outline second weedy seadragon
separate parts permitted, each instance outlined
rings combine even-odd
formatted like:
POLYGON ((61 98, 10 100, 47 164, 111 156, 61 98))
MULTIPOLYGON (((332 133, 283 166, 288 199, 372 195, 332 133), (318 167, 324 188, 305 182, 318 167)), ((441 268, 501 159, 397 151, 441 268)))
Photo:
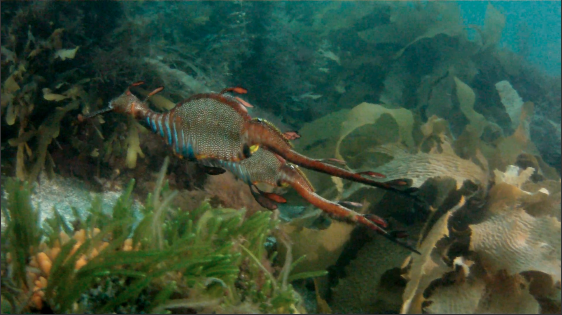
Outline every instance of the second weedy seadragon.
POLYGON ((200 161, 205 167, 228 170, 249 185, 254 198, 263 206, 271 210, 278 208, 276 203, 285 203, 284 198, 276 194, 261 191, 256 185, 260 183, 267 184, 274 187, 290 187, 294 189, 308 202, 335 219, 365 226, 393 242, 419 254, 413 247, 398 239, 402 233, 390 233, 384 230, 387 226, 386 221, 373 214, 363 215, 347 208, 341 204, 330 201, 315 193, 314 188, 303 172, 295 165, 289 163, 275 153, 260 148, 248 158, 238 162, 210 159, 200 161))
MULTIPOLYGON (((217 93, 210 93, 198 94, 178 103, 174 108, 167 112, 159 113, 150 109, 147 103, 147 98, 163 90, 162 86, 149 94, 146 99, 142 101, 133 94, 129 88, 120 96, 110 101, 108 107, 90 114, 84 118, 90 118, 106 112, 113 111, 133 116, 137 120, 143 121, 155 132, 160 134, 173 149, 176 153, 190 160, 197 161, 212 159, 237 162, 252 156, 251 147, 257 147, 264 148, 294 164, 309 169, 357 182, 391 191, 410 197, 417 198, 410 193, 414 191, 408 180, 395 180, 388 182, 381 182, 365 177, 378 178, 385 177, 380 174, 372 172, 355 173, 329 164, 322 160, 313 159, 296 152, 286 137, 270 123, 260 118, 251 118, 246 109, 249 104, 238 97, 229 96, 226 92, 246 93, 243 88, 229 88, 217 93)), ((143 84, 139 82, 131 86, 143 84)))

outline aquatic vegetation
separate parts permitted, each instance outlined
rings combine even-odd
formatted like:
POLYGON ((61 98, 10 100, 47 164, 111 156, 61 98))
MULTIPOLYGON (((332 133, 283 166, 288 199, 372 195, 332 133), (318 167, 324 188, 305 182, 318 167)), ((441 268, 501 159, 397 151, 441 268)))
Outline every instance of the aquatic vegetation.
MULTIPOLYGON (((559 205, 550 208, 540 216, 534 217, 525 211, 526 205, 531 205, 548 196, 548 190, 544 188, 532 193, 522 191, 519 187, 527 181, 534 170, 530 169, 521 172, 518 167, 510 167, 506 173, 496 171, 496 184, 489 193, 484 212, 480 214, 472 213, 472 218, 481 222, 468 225, 469 232, 457 230, 451 222, 457 213, 462 212, 462 208, 453 209, 445 215, 434 225, 423 243, 432 252, 423 268, 416 265, 417 257, 413 257, 408 277, 412 279, 419 279, 415 295, 413 294, 416 282, 408 282, 404 295, 405 301, 402 312, 418 312, 422 309, 428 312, 447 312, 474 313, 487 312, 498 313, 511 311, 536 313, 541 309, 545 311, 560 308, 559 296, 560 268, 559 234, 560 222, 556 217, 560 211, 559 205), (423 270, 421 278, 417 275, 423 270), (435 232, 436 237, 431 236, 435 232)), ((472 211, 469 206, 463 211, 472 211)))
MULTIPOLYGON (((550 76, 529 61, 532 36, 507 30, 517 14, 505 13, 496 2, 484 6, 482 25, 465 25, 459 5, 453 2, 113 2, 111 6, 97 2, 2 2, 2 175, 28 181, 4 181, 2 211, 2 312, 248 312, 303 311, 340 312, 560 312, 560 76, 550 76), (98 111, 134 81, 167 88, 147 101, 162 113, 176 107, 173 102, 201 92, 221 91, 225 86, 243 86, 252 92, 239 101, 250 116, 265 118, 284 130, 298 131, 302 138, 291 140, 295 151, 317 160, 337 158, 346 172, 381 172, 387 180, 407 179, 430 208, 378 189, 325 174, 303 170, 319 196, 335 203, 357 202, 356 213, 386 218, 389 230, 408 232, 407 242, 423 254, 412 256, 366 229, 328 219, 292 189, 263 190, 288 200, 271 214, 256 202, 249 186, 228 173, 209 176, 209 169, 179 157, 147 128, 130 117, 106 114, 80 124, 75 117, 98 111), (80 206, 81 220, 66 223, 67 212, 46 211, 48 220, 40 226, 36 207, 26 201, 36 181, 45 186, 53 175, 82 183, 86 191, 126 191, 112 214, 94 198, 91 206, 80 206), (319 270, 330 270, 328 277, 294 282, 306 303, 292 291, 291 276, 304 277, 319 270), (133 197, 144 201, 143 222, 131 221, 129 204, 133 197), (519 38, 519 53, 503 45, 507 33, 519 38), (163 176, 157 171, 168 156, 170 170, 163 176), (77 285, 62 286, 68 280, 77 285)), ((130 91, 145 98, 151 93, 135 86, 130 91)))
POLYGON ((263 211, 245 219, 243 211, 211 207, 205 202, 199 208, 186 212, 177 211, 168 206, 178 192, 171 191, 163 180, 167 165, 163 166, 154 193, 149 195, 143 211, 145 216, 135 227, 131 209, 131 192, 135 183, 131 182, 115 206, 110 217, 100 211, 100 199, 95 199, 86 219, 80 222, 73 237, 67 235, 73 230, 57 215, 39 227, 38 214, 30 202, 31 185, 9 178, 6 185, 7 203, 2 203, 9 226, 2 233, 2 282, 3 310, 18 312, 48 308, 56 312, 105 312, 142 310, 159 312, 181 308, 205 312, 247 307, 264 312, 295 312, 301 300, 289 283, 296 279, 321 275, 325 272, 290 274, 295 264, 288 258, 277 273, 263 264, 269 255, 264 245, 266 238, 277 225, 277 221, 270 219, 271 214, 263 211))
MULTIPOLYGON (((399 268, 410 255, 408 251, 401 249, 392 249, 382 240, 376 238, 361 247, 357 253, 357 258, 353 260, 344 268, 345 274, 330 291, 330 304, 336 313, 352 313, 367 312, 375 309, 381 313, 389 313, 400 308, 403 302, 400 293, 402 292, 405 280, 397 276, 399 268), (371 290, 364 290, 367 286, 371 290)), ((408 226, 408 233, 414 237, 418 235, 421 228, 418 223, 418 226, 408 226)), ((423 250, 418 249, 423 254, 423 250)))
MULTIPOLYGON (((91 84, 90 80, 80 69, 80 61, 83 57, 83 48, 73 42, 74 36, 84 36, 83 29, 73 22, 79 21, 83 13, 78 7, 67 7, 45 3, 32 3, 19 8, 9 5, 7 10, 2 10, 3 17, 6 11, 10 22, 2 25, 3 46, 2 51, 2 70, 8 76, 3 76, 2 91, 2 112, 5 119, 2 123, 3 149, 7 153, 15 153, 13 161, 9 166, 14 169, 13 174, 22 180, 36 180, 40 172, 44 170, 51 176, 57 167, 56 155, 54 147, 63 151, 71 141, 67 141, 75 132, 59 132, 69 128, 67 113, 85 107, 96 97, 96 93, 87 92, 91 84), (61 13, 56 9, 67 9, 77 18, 72 22, 64 18, 58 19, 58 23, 48 23, 61 13)), ((93 147, 85 154, 89 155, 93 147)))
POLYGON ((459 36, 462 32, 462 26, 460 16, 460 11, 457 5, 453 3, 432 3, 425 6, 423 10, 420 10, 421 5, 417 4, 410 6, 390 5, 390 23, 375 27, 371 29, 360 32, 359 37, 372 44, 389 43, 396 43, 401 49, 395 53, 395 58, 400 57, 408 47, 423 39, 432 38, 438 35, 443 34, 452 37, 459 36))
POLYGON ((52 173, 53 163, 47 148, 54 138, 58 136, 60 128, 60 123, 66 112, 78 108, 79 103, 75 100, 82 97, 83 91, 78 90, 74 87, 66 91, 65 95, 51 94, 49 90, 43 90, 45 101, 60 101, 69 97, 74 100, 64 107, 59 107, 43 121, 41 125, 37 127, 33 126, 30 117, 37 105, 33 95, 39 88, 39 81, 34 74, 40 67, 40 52, 44 55, 48 53, 61 54, 61 37, 64 29, 57 29, 45 40, 35 39, 30 29, 25 47, 21 52, 17 52, 17 44, 15 35, 7 45, 3 46, 2 53, 7 57, 6 62, 10 64, 9 75, 2 87, 2 108, 7 125, 11 126, 17 123, 19 135, 9 140, 10 146, 17 147, 16 176, 21 179, 36 179, 39 173, 45 165, 47 159, 49 168, 52 173), (37 143, 35 147, 28 144, 33 138, 37 138, 37 143), (26 164, 32 164, 31 170, 26 168, 26 164))
MULTIPOLYGON (((412 215, 411 206, 394 205, 395 199, 364 193, 369 187, 352 184, 346 186, 336 180, 328 181, 310 173, 311 180, 323 182, 324 194, 344 199, 359 199, 377 206, 366 210, 394 219, 389 224, 393 227, 406 226, 411 238, 417 240, 420 256, 389 249, 376 238, 370 239, 347 261, 339 254, 349 249, 358 237, 349 232, 341 238, 350 242, 331 249, 342 261, 329 261, 342 269, 342 274, 334 274, 338 282, 331 284, 328 302, 336 312, 422 312, 508 312, 518 308, 533 312, 560 308, 557 301, 560 255, 555 249, 559 244, 560 214, 559 175, 552 173, 550 167, 541 163, 528 134, 529 118, 532 113, 532 102, 522 105, 518 127, 512 135, 488 141, 483 130, 492 124, 472 108, 474 94, 471 88, 459 81, 459 100, 469 117, 474 117, 460 137, 455 138, 446 121, 434 116, 424 124, 389 114, 366 119, 374 109, 389 110, 381 105, 361 104, 351 111, 341 111, 308 124, 299 133, 303 136, 296 146, 309 155, 316 151, 337 152, 354 172, 367 168, 389 175, 387 179, 408 178, 432 206, 429 210, 414 208, 418 213, 409 220, 404 219, 412 215), (319 126, 328 122, 340 128, 332 128, 330 133, 318 133, 319 126), (531 192, 522 192, 518 190, 532 175, 531 192), (373 143, 369 150, 360 150, 368 138, 373 143), (502 287, 506 288, 500 296, 487 293, 502 287), (520 174, 512 163, 528 169, 520 174), (511 299, 521 299, 521 305, 508 304, 511 299), (522 243, 514 240, 525 236, 529 239, 522 243), (348 126, 360 126, 350 132, 348 126), (522 244, 512 249, 508 244, 522 244), (376 271, 367 266, 380 266, 376 271), (372 137, 380 132, 384 137, 372 137), (339 146, 332 145, 339 139, 339 146)), ((293 237, 308 240, 294 244, 297 251, 320 246, 322 242, 305 236, 304 232, 291 232, 293 237)), ((303 266, 317 266, 314 259, 303 266)))
MULTIPOLYGON (((422 255, 409 257, 409 253, 383 255, 385 248, 376 238, 364 245, 345 269, 346 274, 332 290, 331 306, 338 312, 376 311, 393 312, 399 309, 403 313, 494 313, 517 312, 533 313, 554 312, 560 308, 560 261, 559 244, 560 224, 559 181, 553 186, 547 182, 532 183, 527 181, 533 170, 520 171, 517 167, 510 167, 507 173, 496 171, 496 185, 492 187, 483 209, 470 205, 464 197, 460 199, 453 192, 436 213, 443 213, 437 221, 428 220, 420 235, 418 248, 422 255), (516 187, 525 183, 533 188, 529 193, 516 187), (525 209, 541 208, 540 214, 525 209), (544 202, 545 198, 559 200, 554 202, 544 202), (376 264, 380 269, 366 268, 376 264), (375 292, 364 289, 373 288, 375 292), (549 189, 555 192, 553 197, 549 189)), ((422 225, 416 224, 413 229, 420 229, 422 225)))
MULTIPOLYGON (((165 94, 173 99, 180 99, 201 91, 214 90, 244 82, 250 90, 260 92, 249 96, 249 101, 267 111, 281 115, 280 119, 296 127, 338 109, 351 108, 364 101, 409 109, 424 119, 435 114, 451 122, 453 132, 457 137, 467 122, 455 104, 455 76, 472 87, 476 96, 474 107, 492 123, 510 133, 505 108, 487 87, 507 79, 525 100, 533 100, 538 109, 530 129, 546 162, 556 166, 558 145, 548 145, 548 134, 556 131, 556 124, 538 122, 558 116, 556 103, 557 83, 547 79, 515 55, 496 45, 505 23, 505 16, 492 5, 488 6, 484 27, 468 26, 477 31, 475 40, 468 40, 455 3, 409 5, 398 3, 278 3, 256 5, 243 3, 193 3, 153 4, 120 3, 100 14, 99 4, 33 3, 29 6, 7 5, 3 34, 7 34, 3 52, 3 70, 11 75, 3 78, 2 110, 6 117, 17 117, 11 113, 28 112, 16 100, 24 96, 33 107, 31 127, 23 123, 22 133, 29 137, 41 122, 38 117, 47 117, 53 109, 34 91, 51 91, 44 94, 55 104, 64 106, 71 98, 62 99, 71 86, 85 90, 78 109, 84 114, 96 109, 132 81, 143 79, 151 86, 166 85, 165 94), (74 59, 60 60, 55 51, 76 50, 74 59), (21 87, 32 78, 37 88, 23 88, 13 93, 14 82, 21 87), (39 77, 56 79, 55 85, 42 81, 39 77), (186 12, 180 20, 173 12, 186 12), (11 108, 8 100, 17 96, 11 108), (32 37, 27 37, 29 24, 32 37), (65 16, 76 16, 72 21, 65 16)), ((121 170, 124 184, 130 177, 140 178, 137 172, 123 170, 137 164, 133 160, 142 151, 146 156, 141 163, 141 168, 153 163, 159 152, 146 150, 145 137, 124 119, 109 118, 92 126, 74 126, 70 114, 61 120, 62 127, 73 131, 58 136, 47 145, 46 166, 57 171, 72 163, 60 155, 78 155, 85 165, 100 163, 98 176, 121 170), (101 136, 93 143, 84 140, 91 133, 101 136), (140 148, 134 145, 137 134, 140 148)), ((19 141, 17 147, 4 146, 5 153, 24 160, 35 160, 34 138, 25 143, 19 141)), ((12 127, 2 126, 9 138, 20 138, 18 122, 12 127)), ((18 169, 21 179, 26 175, 22 162, 16 169, 14 160, 11 171, 18 169)))

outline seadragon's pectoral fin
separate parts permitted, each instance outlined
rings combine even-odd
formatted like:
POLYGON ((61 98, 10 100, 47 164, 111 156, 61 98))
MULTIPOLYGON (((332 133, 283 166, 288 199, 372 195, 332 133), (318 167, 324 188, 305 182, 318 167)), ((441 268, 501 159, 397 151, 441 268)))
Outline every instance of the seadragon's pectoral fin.
POLYGON ((272 193, 268 193, 260 190, 257 186, 253 184, 249 184, 251 192, 255 200, 262 206, 270 210, 274 210, 278 208, 277 203, 286 203, 286 199, 281 196, 277 194, 272 193))
POLYGON ((205 171, 208 175, 219 175, 225 173, 226 171, 224 168, 218 167, 207 166, 203 165, 203 167, 205 171))

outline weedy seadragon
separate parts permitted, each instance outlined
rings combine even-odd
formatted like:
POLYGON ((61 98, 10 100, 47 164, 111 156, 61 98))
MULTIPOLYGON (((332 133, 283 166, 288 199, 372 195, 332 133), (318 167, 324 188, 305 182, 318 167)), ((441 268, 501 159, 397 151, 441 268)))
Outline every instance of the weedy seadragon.
MULTIPOLYGON (((170 111, 159 113, 150 109, 147 102, 149 97, 163 90, 163 86, 154 90, 142 101, 131 92, 129 87, 123 94, 111 100, 107 108, 92 113, 84 117, 79 116, 79 120, 112 111, 131 116, 144 123, 156 133, 161 135, 172 148, 176 154, 192 161, 196 161, 205 167, 210 174, 222 173, 222 169, 228 169, 250 185, 257 201, 269 208, 273 207, 271 201, 279 201, 277 197, 260 191, 251 185, 255 182, 268 182, 275 180, 274 186, 290 185, 309 202, 334 217, 365 225, 393 241, 415 252, 413 248, 397 240, 396 236, 386 232, 380 225, 387 225, 383 220, 375 216, 363 216, 338 204, 327 200, 314 193, 314 190, 302 172, 296 168, 298 166, 394 192, 406 196, 416 198, 408 180, 402 179, 385 182, 377 181, 373 178, 385 178, 382 174, 371 172, 355 173, 328 163, 327 160, 312 159, 295 151, 286 135, 279 131, 274 125, 263 119, 250 117, 246 109, 250 104, 238 97, 231 96, 227 92, 246 93, 245 89, 238 87, 225 89, 218 93, 210 93, 198 94, 180 102, 170 111), (279 163, 262 164, 268 171, 263 178, 245 177, 248 172, 254 172, 261 163, 267 163, 265 157, 269 161, 276 159, 279 163), (260 162, 260 157, 251 159, 254 152, 262 155, 260 162)), ((136 86, 143 83, 139 82, 130 86, 136 86)))

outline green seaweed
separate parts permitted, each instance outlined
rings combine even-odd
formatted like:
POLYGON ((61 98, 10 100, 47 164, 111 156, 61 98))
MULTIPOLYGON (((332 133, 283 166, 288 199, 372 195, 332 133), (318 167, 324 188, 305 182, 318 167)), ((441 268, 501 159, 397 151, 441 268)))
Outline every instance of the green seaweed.
POLYGON ((268 256, 265 244, 267 237, 274 233, 279 221, 271 218, 271 212, 259 212, 245 219, 245 210, 212 208, 208 202, 203 202, 198 208, 188 211, 171 208, 171 202, 177 193, 171 190, 164 179, 168 163, 166 159, 158 177, 154 192, 148 195, 143 210, 144 217, 136 227, 132 209, 133 179, 115 204, 111 216, 101 212, 101 198, 95 197, 85 218, 76 217, 80 222, 77 226, 89 236, 83 242, 73 238, 64 243, 61 234, 72 230, 57 211, 41 227, 38 212, 31 204, 31 185, 16 179, 8 178, 5 187, 6 205, 1 208, 8 221, 7 228, 2 231, 2 282, 3 312, 37 312, 30 304, 33 286, 26 273, 27 262, 44 248, 42 241, 50 247, 61 243, 60 252, 53 261, 44 291, 43 304, 56 313, 79 312, 83 313, 148 312, 162 313, 169 309, 188 307, 207 312, 242 307, 242 303, 250 303, 264 313, 281 313, 296 312, 301 299, 289 283, 293 280, 326 275, 325 271, 290 274, 292 270, 303 258, 293 261, 288 257, 280 274, 262 264, 268 256), (106 240, 108 245, 78 270, 75 265, 106 240), (123 243, 131 237, 134 250, 124 250, 123 243), (249 278, 241 279, 240 274, 243 268, 249 278), (8 262, 5 252, 10 252, 13 259, 8 262), (244 289, 236 284, 244 281, 244 289))
POLYGON ((8 252, 12 255, 14 264, 13 265, 14 279, 13 283, 20 286, 22 285, 29 288, 29 284, 26 280, 26 266, 31 256, 30 249, 37 249, 42 236, 42 232, 39 226, 39 212, 31 206, 31 186, 29 183, 16 181, 8 179, 6 183, 7 201, 6 212, 7 226, 6 230, 2 234, 2 239, 7 242, 7 238, 13 241, 8 246, 4 247, 2 252, 8 252))

